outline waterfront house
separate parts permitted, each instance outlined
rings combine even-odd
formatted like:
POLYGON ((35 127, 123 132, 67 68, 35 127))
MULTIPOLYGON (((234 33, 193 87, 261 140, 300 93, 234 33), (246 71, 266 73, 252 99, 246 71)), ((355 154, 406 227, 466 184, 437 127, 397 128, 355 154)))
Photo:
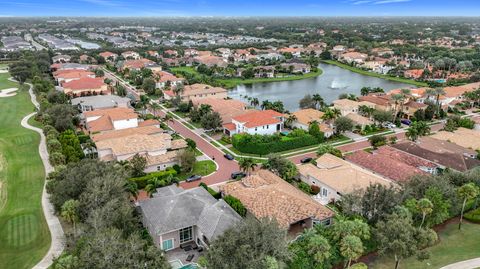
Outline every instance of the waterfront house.
MULTIPOLYGON (((183 90, 179 95, 182 101, 185 102, 196 99, 212 98, 223 99, 227 98, 227 90, 223 88, 219 87, 215 87, 205 84, 193 84, 191 85, 186 85, 183 90)), ((171 91, 165 91, 165 99, 171 99, 175 97, 175 94, 171 91)))
POLYGON ((308 131, 309 127, 312 122, 317 122, 321 131, 323 132, 325 137, 328 138, 334 134, 334 130, 327 124, 323 123, 322 117, 324 113, 318 110, 311 108, 302 109, 292 113, 295 118, 294 122, 292 124, 292 128, 299 128, 308 131))
POLYGON ((284 114, 277 112, 273 110, 251 110, 239 116, 232 117, 232 124, 228 125, 224 125, 225 132, 230 134, 230 136, 241 133, 255 134, 266 135, 270 135, 283 130, 284 114))

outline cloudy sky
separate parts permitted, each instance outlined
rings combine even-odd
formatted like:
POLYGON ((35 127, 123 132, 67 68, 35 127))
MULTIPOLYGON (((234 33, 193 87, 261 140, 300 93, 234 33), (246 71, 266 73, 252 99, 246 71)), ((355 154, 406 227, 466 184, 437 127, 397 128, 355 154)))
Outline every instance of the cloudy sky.
POLYGON ((0 0, 0 16, 480 16, 480 0, 240 0, 115 0, 0 0))

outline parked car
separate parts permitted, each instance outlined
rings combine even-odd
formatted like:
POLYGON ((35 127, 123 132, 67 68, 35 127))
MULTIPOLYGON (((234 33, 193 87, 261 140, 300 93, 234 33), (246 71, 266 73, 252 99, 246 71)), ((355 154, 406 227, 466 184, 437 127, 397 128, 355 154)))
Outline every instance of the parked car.
POLYGON ((246 173, 239 171, 235 172, 234 171, 231 175, 231 178, 234 179, 242 178, 246 176, 246 173))
POLYGON ((306 157, 300 160, 300 162, 304 164, 307 163, 311 162, 312 160, 312 158, 310 157, 306 157))
POLYGON ((199 175, 193 175, 189 177, 186 179, 186 182, 191 182, 199 180, 203 177, 199 175))
POLYGON ((407 119, 402 119, 401 122, 402 123, 409 126, 410 124, 411 126, 411 121, 407 119))
POLYGON ((392 129, 396 128, 396 125, 390 122, 385 122, 384 124, 383 122, 383 127, 390 129, 392 129))
POLYGON ((228 153, 224 155, 225 158, 229 160, 234 160, 234 158, 230 153, 229 155, 228 153))

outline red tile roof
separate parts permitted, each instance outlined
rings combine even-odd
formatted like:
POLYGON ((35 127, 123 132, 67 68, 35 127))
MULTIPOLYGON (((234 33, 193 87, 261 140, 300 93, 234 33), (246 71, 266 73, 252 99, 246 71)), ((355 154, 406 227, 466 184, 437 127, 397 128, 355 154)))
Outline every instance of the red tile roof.
POLYGON ((82 77, 82 78, 63 83, 62 87, 75 90, 90 89, 97 89, 101 88, 106 85, 103 78, 98 78, 82 77))
POLYGON ((238 116, 232 118, 232 120, 238 121, 239 122, 244 123, 245 127, 250 128, 267 125, 279 123, 282 121, 278 118, 284 116, 284 115, 273 110, 263 110, 261 111, 255 111, 238 116))

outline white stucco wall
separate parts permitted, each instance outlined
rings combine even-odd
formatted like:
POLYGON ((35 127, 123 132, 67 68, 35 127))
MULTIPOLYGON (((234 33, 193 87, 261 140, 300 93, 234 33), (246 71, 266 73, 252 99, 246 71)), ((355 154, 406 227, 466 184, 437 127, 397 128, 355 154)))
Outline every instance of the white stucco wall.
POLYGON ((136 119, 128 119, 124 120, 121 120, 113 121, 113 125, 115 130, 119 130, 122 129, 138 127, 138 120, 136 119))

